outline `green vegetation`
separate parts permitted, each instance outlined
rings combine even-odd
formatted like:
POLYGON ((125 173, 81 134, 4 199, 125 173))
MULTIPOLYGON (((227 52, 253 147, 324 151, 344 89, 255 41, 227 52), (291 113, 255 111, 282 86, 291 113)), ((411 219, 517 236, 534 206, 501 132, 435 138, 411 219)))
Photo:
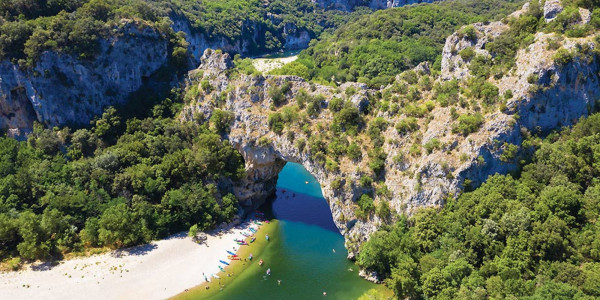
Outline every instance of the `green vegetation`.
POLYGON ((473 114, 460 115, 457 120, 458 122, 451 130, 455 133, 459 133, 465 136, 469 135, 469 134, 477 131, 483 123, 483 116, 477 112, 477 114, 473 114))
POLYGON ((318 42, 300 53, 298 60, 273 73, 297 75, 320 82, 335 82, 358 81, 378 88, 382 85, 386 85, 400 72, 414 67, 423 61, 430 61, 438 70, 441 59, 441 53, 446 37, 462 25, 471 23, 498 19, 512 12, 520 5, 522 1, 482 0, 455 0, 428 5, 416 5, 379 11, 359 18, 342 26, 332 34, 323 34, 318 42))
MULTIPOLYGON (((37 123, 26 141, 20 142, 10 138, 0 138, 0 259, 17 256, 25 259, 43 259, 60 256, 65 253, 83 251, 88 247, 125 247, 145 242, 187 229, 205 230, 232 219, 237 210, 237 199, 225 188, 219 188, 222 178, 238 179, 244 172, 242 156, 216 133, 223 130, 218 124, 212 132, 207 126, 158 116, 153 118, 122 120, 111 107, 87 129, 80 129, 71 133, 69 129, 45 129, 37 123)), ((222 123, 214 120, 216 113, 210 123, 222 123)))
POLYGON ((263 53, 282 49, 287 34, 293 34, 297 31, 307 31, 312 38, 320 35, 324 30, 338 26, 350 18, 351 14, 337 10, 325 11, 309 1, 297 0, 290 1, 274 0, 265 6, 261 0, 209 0, 201 1, 169 0, 165 1, 151 0, 76 0, 54 1, 22 1, 9 0, 0 2, 0 11, 4 12, 0 25, 0 59, 10 59, 22 66, 33 66, 44 51, 48 50, 73 55, 82 59, 92 59, 100 49, 100 39, 106 39, 119 34, 118 28, 125 26, 124 20, 133 20, 133 24, 139 28, 150 27, 162 34, 166 41, 170 42, 174 66, 184 67, 187 62, 187 44, 184 33, 174 33, 170 26, 172 19, 183 19, 190 23, 193 31, 204 34, 208 39, 224 38, 233 44, 237 41, 247 39, 249 53, 263 53))
MULTIPOLYGON (((511 298, 536 299, 595 299, 600 297, 600 245, 598 241, 600 234, 598 219, 600 215, 600 170, 599 166, 600 114, 596 114, 559 134, 551 134, 534 154, 531 164, 525 165, 518 178, 496 175, 474 191, 462 194, 455 201, 450 197, 443 209, 428 208, 420 209, 412 217, 402 217, 394 226, 385 226, 362 245, 358 260, 361 267, 376 271, 395 292, 398 298, 454 299, 511 298)), ((513 151, 511 145, 505 145, 506 150, 513 151)))

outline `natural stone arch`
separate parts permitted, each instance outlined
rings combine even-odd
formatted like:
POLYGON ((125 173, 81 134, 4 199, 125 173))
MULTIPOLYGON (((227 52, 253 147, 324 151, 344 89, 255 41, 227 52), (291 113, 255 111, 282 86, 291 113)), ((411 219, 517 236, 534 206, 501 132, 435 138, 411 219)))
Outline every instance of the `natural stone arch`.
MULTIPOLYGON (((306 139, 333 124, 333 113, 326 108, 330 100, 338 96, 360 109, 368 105, 369 99, 382 90, 369 90, 364 84, 346 83, 337 88, 307 82, 296 76, 231 75, 229 55, 207 50, 202 58, 201 72, 191 74, 214 87, 188 103, 181 114, 184 119, 208 120, 216 109, 230 111, 233 116, 229 132, 224 135, 242 155, 246 163, 247 177, 234 189, 243 206, 256 206, 274 192, 278 173, 287 161, 302 164, 321 184, 323 195, 329 204, 335 223, 346 240, 346 246, 353 257, 358 251, 357 246, 376 230, 383 221, 393 221, 393 218, 380 219, 375 213, 363 219, 356 218, 356 201, 365 191, 358 183, 361 176, 368 175, 367 145, 363 145, 363 157, 353 161, 344 155, 339 160, 339 169, 327 170, 322 161, 318 163, 309 151, 301 151, 294 143, 294 139, 302 138, 306 139), (277 134, 269 129, 268 115, 284 106, 290 106, 302 89, 313 95, 323 95, 322 112, 303 121, 311 126, 306 131, 291 125, 287 130, 293 131, 293 135, 277 134), (287 81, 291 87, 283 102, 276 105, 269 95, 270 89, 284 85, 287 81), (337 178, 342 178, 343 187, 335 190, 330 185, 337 178), (350 95, 343 93, 350 85, 357 92, 350 95)), ((517 159, 502 159, 503 143, 520 145, 524 139, 523 130, 533 131, 539 127, 542 132, 573 123, 581 116, 589 114, 600 97, 600 90, 597 85, 599 64, 594 60, 576 59, 567 65, 559 66, 545 58, 545 36, 540 35, 529 48, 537 51, 529 52, 523 50, 518 53, 514 72, 520 76, 505 76, 498 82, 501 93, 512 87, 514 96, 502 111, 493 111, 486 115, 480 128, 467 136, 450 131, 454 121, 449 107, 434 106, 429 113, 431 118, 420 118, 421 147, 435 138, 444 144, 437 150, 411 156, 400 162, 395 161, 394 155, 407 153, 412 143, 411 137, 402 135, 391 125, 381 134, 387 139, 395 139, 394 143, 384 143, 385 160, 384 175, 377 179, 389 188, 389 195, 384 198, 374 195, 375 203, 387 202, 393 212, 410 214, 416 208, 427 206, 441 206, 448 197, 457 196, 467 178, 476 186, 485 181, 488 176, 496 173, 505 174, 518 168, 517 159), (532 71, 539 75, 539 84, 544 84, 544 89, 531 93, 530 83, 518 78, 526 78, 532 71), (580 80, 567 80, 575 74, 587 74, 580 80), (553 79, 548 83, 541 82, 547 78, 553 79), (569 102, 562 100, 571 94, 569 102)), ((376 116, 394 124, 407 117, 401 114, 391 115, 379 111, 376 116)), ((592 43, 592 39, 565 39, 565 47, 572 48, 578 42, 592 43)), ((444 62, 454 59, 452 52, 444 51, 444 62)), ((459 43, 454 35, 447 39, 447 44, 459 43)), ((416 72, 428 72, 427 66, 418 66, 416 72)), ((357 137, 360 142, 369 143, 370 139, 357 137)))

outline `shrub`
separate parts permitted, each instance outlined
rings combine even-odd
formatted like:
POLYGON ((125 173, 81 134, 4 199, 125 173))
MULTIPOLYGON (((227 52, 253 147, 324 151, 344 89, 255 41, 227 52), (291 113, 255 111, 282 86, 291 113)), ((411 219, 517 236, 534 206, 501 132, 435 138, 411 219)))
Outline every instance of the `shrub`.
POLYGON ((344 107, 344 103, 343 100, 337 97, 335 97, 330 100, 328 107, 332 112, 338 112, 344 107))
POLYGON ((210 122, 215 129, 218 133, 225 133, 228 131, 232 124, 234 120, 234 113, 229 111, 224 111, 219 109, 215 109, 212 114, 210 120, 210 122))
POLYGON ((284 124, 283 118, 281 114, 278 111, 277 113, 273 113, 268 116, 268 121, 269 129, 273 131, 275 133, 279 135, 283 132, 284 124))
POLYGON ((274 105, 277 106, 281 105, 284 101, 285 99, 285 95, 281 88, 280 88, 276 86, 273 86, 269 89, 268 94, 269 96, 272 100, 274 105))
POLYGON ((340 189, 342 186, 342 182, 341 178, 335 178, 331 183, 330 185, 331 189, 336 190, 340 189))
POLYGON ((380 201, 379 205, 378 205, 376 213, 379 218, 384 219, 388 218, 390 216, 391 212, 391 210, 387 201, 380 201))
POLYGON ((203 79, 200 84, 203 91, 207 94, 209 94, 213 89, 213 88, 208 79, 203 79))
POLYGON ((258 144, 259 146, 264 147, 270 146, 271 142, 269 138, 265 136, 264 136, 260 138, 259 137, 258 144))
POLYGON ((339 165, 336 161, 329 159, 327 159, 325 165, 326 170, 330 172, 334 172, 339 170, 339 165))
POLYGON ((296 147, 298 148, 299 152, 303 152, 306 145, 306 140, 304 138, 300 138, 296 140, 296 147))
POLYGON ((470 61, 474 56, 475 58, 476 53, 472 47, 467 47, 459 52, 460 57, 465 61, 470 61))
POLYGON ((468 114, 459 116, 458 120, 458 124, 453 127, 452 132, 461 134, 465 136, 478 130, 483 123, 483 116, 478 113, 476 114, 468 114))
POLYGON ((362 152, 359 146, 355 143, 351 143, 347 148, 346 153, 349 158, 353 160, 355 160, 362 157, 362 152))
POLYGON ((461 34, 468 39, 472 41, 476 40, 477 36, 476 31, 473 25, 467 25, 460 30, 460 34, 461 34))
POLYGON ((519 149, 519 146, 509 143, 504 143, 503 147, 504 149, 503 153, 500 156, 500 160, 504 162, 509 162, 515 159, 517 153, 519 149))
POLYGON ((432 153, 434 150, 439 149, 441 145, 440 141, 436 138, 433 138, 424 145, 424 147, 427 151, 428 153, 432 153))
POLYGON ((402 135, 412 132, 418 129, 419 127, 418 122, 417 124, 417 119, 413 117, 407 117, 398 122, 395 127, 398 133, 402 135))
POLYGON ((357 203, 359 207, 359 211, 357 213, 357 217, 362 218, 360 219, 365 219, 367 218, 369 214, 373 212, 375 208, 374 203, 372 197, 366 194, 364 194, 358 199, 357 203))
POLYGON ((360 185, 364 188, 371 188, 373 181, 373 179, 369 176, 361 176, 361 178, 359 180, 360 185))
POLYGON ((574 55, 568 50, 564 48, 561 48, 554 54, 553 59, 559 66, 563 66, 573 61, 574 55))

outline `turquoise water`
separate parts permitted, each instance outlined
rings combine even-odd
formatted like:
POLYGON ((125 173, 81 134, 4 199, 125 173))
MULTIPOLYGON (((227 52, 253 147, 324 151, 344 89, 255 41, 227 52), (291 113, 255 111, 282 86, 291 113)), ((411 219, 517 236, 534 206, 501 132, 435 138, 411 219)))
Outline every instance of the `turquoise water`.
POLYGON ((212 299, 313 299, 323 297, 323 292, 327 292, 327 299, 355 299, 376 285, 360 278, 357 273, 358 268, 346 259, 347 252, 344 247, 344 240, 335 226, 328 206, 322 195, 320 185, 301 165, 288 163, 279 174, 278 187, 275 199, 263 207, 264 211, 279 220, 280 234, 273 237, 261 256, 265 263, 261 269, 249 269, 244 272, 232 283, 212 299), (267 268, 271 268, 271 275, 267 276, 265 272, 267 268))

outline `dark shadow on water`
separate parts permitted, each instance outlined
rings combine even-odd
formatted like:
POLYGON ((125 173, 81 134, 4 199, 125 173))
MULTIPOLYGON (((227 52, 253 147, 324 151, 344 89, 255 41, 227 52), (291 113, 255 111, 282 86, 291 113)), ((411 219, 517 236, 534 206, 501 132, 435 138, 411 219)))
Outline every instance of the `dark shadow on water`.
POLYGON ((311 196, 294 191, 277 188, 276 195, 266 202, 261 209, 264 210, 267 216, 271 216, 277 219, 287 221, 304 223, 310 225, 315 225, 327 230, 338 233, 340 232, 334 223, 330 209, 325 199, 311 196))

